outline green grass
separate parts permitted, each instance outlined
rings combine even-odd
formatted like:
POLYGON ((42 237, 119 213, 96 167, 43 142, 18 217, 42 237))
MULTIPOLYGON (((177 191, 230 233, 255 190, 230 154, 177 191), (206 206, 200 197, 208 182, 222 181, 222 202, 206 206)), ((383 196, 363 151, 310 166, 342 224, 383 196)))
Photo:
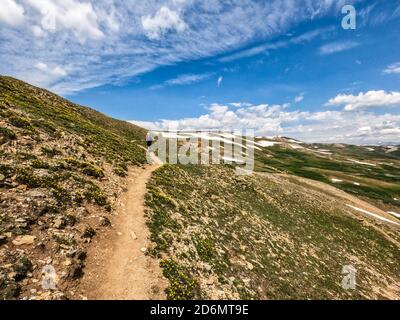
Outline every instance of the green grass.
MULTIPOLYGON (((243 177, 236 176, 232 168, 221 166, 169 166, 158 169, 149 184, 149 194, 146 200, 151 238, 155 243, 153 254, 168 260, 179 261, 179 266, 186 271, 182 281, 189 277, 197 282, 199 290, 194 292, 194 298, 215 298, 215 292, 224 292, 219 298, 265 299, 354 299, 385 298, 384 294, 372 291, 373 287, 386 288, 387 284, 400 281, 397 267, 400 262, 400 249, 373 228, 366 227, 346 213, 345 202, 279 176, 269 175, 265 176, 243 177), (358 285, 355 291, 341 289, 342 267, 349 264, 354 265, 358 271, 358 285), (211 277, 217 279, 207 284, 211 277)), ((167 293, 176 291, 176 277, 168 278, 171 282, 167 293)), ((176 296, 168 294, 169 298, 176 300, 176 296)), ((161 264, 165 271, 165 264, 161 264)))
POLYGON ((264 149, 256 153, 256 170, 262 172, 280 172, 287 173, 327 183, 349 193, 373 200, 374 203, 381 202, 390 205, 399 206, 399 202, 393 199, 399 196, 400 192, 400 175, 396 172, 400 172, 400 158, 393 154, 383 152, 379 147, 375 152, 368 151, 364 148, 355 146, 347 146, 343 148, 334 147, 329 145, 316 145, 322 148, 330 150, 334 155, 327 157, 319 157, 313 153, 301 150, 293 150, 280 146, 276 146, 264 149), (335 176, 335 173, 345 177, 350 181, 354 181, 360 179, 368 179, 368 185, 364 184, 358 186, 352 183, 333 183, 329 177, 335 176), (361 161, 373 163, 377 163, 377 167, 355 164, 350 162, 346 159, 354 159, 361 161), (378 182, 381 181, 387 184, 378 183, 374 183, 374 180, 378 182), (393 163, 393 165, 382 164, 380 163, 393 163))
POLYGON ((43 131, 58 136, 66 133, 75 134, 83 138, 82 145, 92 153, 104 157, 111 162, 127 162, 137 165, 145 162, 145 152, 137 145, 144 145, 145 130, 126 122, 110 118, 94 110, 74 104, 49 92, 34 87, 16 79, 0 76, 0 105, 4 111, 1 115, 12 127, 43 131))

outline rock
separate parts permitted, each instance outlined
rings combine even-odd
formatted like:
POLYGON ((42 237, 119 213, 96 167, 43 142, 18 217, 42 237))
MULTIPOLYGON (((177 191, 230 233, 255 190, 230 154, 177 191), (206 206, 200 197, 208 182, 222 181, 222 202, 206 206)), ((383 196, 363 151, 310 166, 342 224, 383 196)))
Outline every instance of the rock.
POLYGON ((133 240, 137 240, 137 234, 136 236, 135 232, 132 231, 130 234, 133 240))
POLYGON ((141 247, 141 252, 146 253, 147 252, 147 248, 143 247, 142 249, 141 247))
POLYGON ((6 177, 2 174, 0 174, 0 182, 4 181, 6 177))
POLYGON ((76 213, 79 215, 87 215, 88 213, 87 209, 84 207, 80 207, 76 209, 76 213))
POLYGON ((13 239, 12 243, 17 246, 25 245, 29 245, 33 244, 36 238, 35 236, 27 235, 22 235, 24 236, 18 236, 14 241, 13 239))
POLYGON ((247 262, 247 269, 252 270, 253 270, 254 266, 249 262, 247 262))
POLYGON ((57 229, 62 229, 64 228, 66 223, 65 224, 65 220, 61 217, 57 217, 59 218, 56 218, 53 224, 53 226, 57 229))
POLYGON ((101 216, 100 221, 101 226, 106 227, 111 227, 111 221, 106 217, 102 217, 101 216))
POLYGON ((43 198, 45 197, 45 193, 43 191, 37 190, 32 190, 31 192, 30 190, 29 196, 33 198, 43 198))
POLYGON ((72 261, 68 259, 64 262, 65 267, 66 266, 70 266, 72 263, 72 261))

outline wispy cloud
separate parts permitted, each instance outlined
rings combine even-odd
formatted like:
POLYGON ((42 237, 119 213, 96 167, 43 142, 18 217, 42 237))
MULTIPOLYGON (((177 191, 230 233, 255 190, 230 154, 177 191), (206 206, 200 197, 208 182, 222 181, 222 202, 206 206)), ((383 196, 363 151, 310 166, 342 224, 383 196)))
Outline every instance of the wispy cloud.
POLYGON ((384 71, 384 73, 389 74, 400 74, 400 62, 398 62, 388 66, 384 71))
POLYGON ((221 62, 229 62, 262 54, 268 54, 269 51, 289 47, 290 45, 297 44, 305 43, 326 34, 335 29, 332 27, 327 27, 307 32, 298 36, 295 36, 288 39, 269 43, 257 46, 244 50, 239 51, 229 55, 223 57, 218 60, 221 62))
POLYGON ((327 44, 319 48, 319 54, 322 55, 328 55, 345 51, 352 49, 360 45, 360 43, 352 41, 345 41, 341 42, 335 42, 327 44))
POLYGON ((299 103, 303 101, 304 99, 304 93, 302 93, 300 94, 294 98, 294 103, 299 103))
POLYGON ((0 73, 11 75, 63 94, 68 94, 109 83, 114 84, 150 71, 162 66, 219 55, 236 50, 255 42, 266 41, 284 34, 294 26, 309 19, 312 11, 314 18, 335 14, 345 1, 306 0, 290 1, 281 0, 257 1, 248 0, 227 2, 222 0, 188 1, 166 0, 132 1, 98 0, 65 0, 61 1, 47 0, 2 0, 2 9, 0 13, 0 60, 10 62, 0 65, 0 73), (39 63, 56 66, 68 72, 60 77, 61 72, 44 77, 42 71, 35 67, 39 63))
POLYGON ((202 74, 182 74, 175 78, 167 80, 161 84, 155 85, 149 88, 153 90, 160 89, 165 87, 174 86, 178 86, 187 85, 200 82, 211 77, 215 75, 214 73, 204 73, 202 74))
POLYGON ((224 79, 224 77, 223 76, 219 76, 217 82, 217 86, 220 87, 224 79))
POLYGON ((400 17, 400 5, 399 1, 379 1, 371 4, 360 10, 357 14, 359 18, 360 22, 360 26, 364 26, 368 25, 372 26, 376 26, 400 17))

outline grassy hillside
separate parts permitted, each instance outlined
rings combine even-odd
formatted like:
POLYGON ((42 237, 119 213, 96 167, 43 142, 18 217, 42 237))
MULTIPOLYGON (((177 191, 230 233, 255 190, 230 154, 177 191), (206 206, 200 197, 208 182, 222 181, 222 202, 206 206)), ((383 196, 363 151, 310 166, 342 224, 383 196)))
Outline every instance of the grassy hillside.
POLYGON ((142 165, 145 161, 145 152, 141 147, 145 133, 143 129, 119 120, 112 119, 96 111, 72 103, 49 92, 8 77, 0 77, 0 298, 30 297, 36 299, 46 299, 71 297, 74 280, 81 276, 85 257, 85 246, 99 229, 109 225, 107 216, 113 208, 113 203, 124 188, 124 178, 130 165, 142 165), (36 279, 41 279, 41 272, 45 265, 52 265, 59 276, 58 291, 44 293, 36 279))
POLYGON ((321 185, 309 184, 294 176, 271 174, 257 174, 251 177, 236 176, 232 168, 225 166, 165 166, 157 171, 149 185, 149 193, 146 200, 152 240, 156 243, 151 254, 161 257, 164 274, 171 282, 167 292, 170 299, 200 298, 211 299, 231 298, 256 299, 354 299, 400 298, 400 284, 399 266, 400 262, 399 229, 354 214, 345 204, 360 204, 356 198, 347 198, 345 193, 329 192, 321 185), (342 269, 344 265, 353 265, 357 270, 357 290, 345 290, 341 287, 342 269))
POLYGON ((365 146, 309 144, 288 142, 288 138, 275 139, 276 144, 256 151, 256 170, 262 172, 287 173, 324 182, 352 194, 360 197, 377 205, 383 209, 397 211, 400 205, 400 158, 397 147, 365 146))

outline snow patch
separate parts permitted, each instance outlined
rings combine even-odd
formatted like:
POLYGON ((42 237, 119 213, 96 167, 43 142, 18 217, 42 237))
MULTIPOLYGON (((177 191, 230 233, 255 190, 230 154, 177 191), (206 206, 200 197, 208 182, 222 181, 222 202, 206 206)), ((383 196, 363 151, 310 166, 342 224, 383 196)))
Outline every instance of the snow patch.
POLYGON ((400 223, 398 223, 383 217, 379 215, 375 214, 363 209, 347 204, 346 206, 350 207, 351 208, 356 211, 372 216, 382 221, 384 221, 392 224, 399 225, 400 225, 400 223))
POLYGON ((304 147, 302 146, 291 144, 289 145, 294 149, 304 149, 304 147))
POLYGON ((400 214, 392 211, 388 211, 388 213, 398 218, 400 218, 400 214))
POLYGON ((263 140, 256 143, 262 147, 271 147, 279 143, 270 141, 263 140))
POLYGON ((347 159, 347 160, 352 162, 355 163, 365 165, 376 167, 377 165, 375 164, 363 162, 357 160, 351 159, 347 159))

